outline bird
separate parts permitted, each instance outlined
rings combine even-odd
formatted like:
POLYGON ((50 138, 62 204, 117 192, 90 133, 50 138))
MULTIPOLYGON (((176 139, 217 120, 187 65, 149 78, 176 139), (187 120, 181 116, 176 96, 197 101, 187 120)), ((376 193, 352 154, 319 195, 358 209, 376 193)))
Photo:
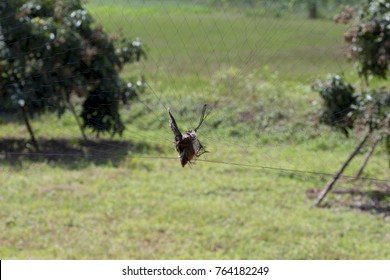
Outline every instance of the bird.
POLYGON ((205 153, 208 153, 205 146, 201 144, 196 133, 202 125, 205 119, 205 115, 207 107, 207 104, 204 104, 202 111, 200 120, 198 126, 194 129, 187 130, 184 134, 182 134, 169 108, 168 107, 169 123, 170 127, 175 137, 175 141, 174 142, 177 153, 178 152, 181 165, 184 167, 187 163, 190 165, 194 164, 194 160, 199 157, 205 153))

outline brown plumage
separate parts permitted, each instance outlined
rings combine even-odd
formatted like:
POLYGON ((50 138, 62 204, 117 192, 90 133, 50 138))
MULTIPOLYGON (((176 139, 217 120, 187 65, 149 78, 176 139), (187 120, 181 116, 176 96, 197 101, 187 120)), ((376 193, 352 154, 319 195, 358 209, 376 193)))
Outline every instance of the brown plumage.
POLYGON ((201 127, 205 118, 205 114, 207 106, 206 103, 203 107, 202 113, 199 124, 195 129, 190 129, 183 135, 180 131, 174 118, 170 110, 168 109, 170 127, 175 136, 175 144, 176 150, 179 154, 180 161, 183 168, 187 163, 192 164, 191 160, 202 155, 207 152, 204 146, 200 142, 196 134, 197 130, 201 127))

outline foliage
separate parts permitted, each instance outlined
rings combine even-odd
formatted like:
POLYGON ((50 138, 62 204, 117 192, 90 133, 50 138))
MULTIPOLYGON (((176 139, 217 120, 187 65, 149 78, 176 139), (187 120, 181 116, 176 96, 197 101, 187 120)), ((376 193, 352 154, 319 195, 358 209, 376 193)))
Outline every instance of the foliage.
POLYGON ((120 78, 119 73, 125 64, 133 63, 145 55, 141 42, 137 40, 121 39, 108 36, 100 25, 95 25, 92 17, 82 4, 82 0, 62 1, 55 1, 37 0, 33 1, 14 0, 0 2, 0 44, 1 48, 0 59, 0 109, 15 112, 21 104, 25 105, 31 115, 42 113, 46 111, 54 111, 60 116, 64 113, 74 93, 84 99, 82 117, 84 127, 88 127, 97 132, 122 133, 124 127, 118 111, 120 101, 126 101, 136 93, 136 87, 129 87, 127 83, 120 78))
POLYGON ((316 81, 312 88, 319 93, 323 101, 323 110, 321 116, 321 120, 326 124, 339 129, 348 137, 349 131, 356 126, 366 126, 371 131, 376 130, 386 133, 387 129, 390 127, 388 121, 390 114, 390 92, 385 89, 373 89, 361 92, 357 92, 353 86, 344 81, 343 77, 335 74, 329 76, 325 81, 316 81))
POLYGON ((358 114, 360 114, 364 124, 371 130, 386 130, 389 126, 388 120, 390 116, 390 91, 383 89, 376 90, 374 89, 367 92, 360 94, 359 99, 359 106, 354 108, 358 114))
POLYGON ((325 81, 316 81, 313 86, 314 90, 319 92, 323 100, 323 111, 321 115, 321 121, 328 125, 338 128, 348 137, 348 130, 353 128, 354 120, 354 110, 358 105, 358 99, 353 86, 344 81, 342 76, 335 74, 333 75, 329 75, 325 81))
MULTIPOLYGON (((367 81, 369 76, 371 75, 386 79, 389 68, 390 50, 390 0, 367 0, 367 3, 361 5, 357 8, 346 7, 341 14, 335 17, 335 21, 345 23, 353 21, 344 36, 349 45, 348 56, 356 58, 358 73, 367 81)), ((336 75, 324 82, 318 82, 314 89, 318 91, 324 100, 324 104, 322 118, 328 125, 339 127, 342 131, 348 135, 347 130, 352 128, 357 124, 367 127, 369 131, 376 131, 384 137, 388 144, 390 136, 390 91, 384 88, 378 89, 372 88, 365 88, 355 93, 352 86, 338 80, 336 75)), ((387 145, 387 151, 390 156, 389 144, 387 145)))
POLYGON ((348 53, 349 57, 354 58, 357 62, 358 72, 367 80, 368 76, 371 75, 386 79, 389 68, 390 52, 390 0, 369 0, 357 10, 347 7, 340 15, 336 17, 336 21, 346 23, 352 21, 351 25, 348 29, 344 36, 349 45, 348 53))

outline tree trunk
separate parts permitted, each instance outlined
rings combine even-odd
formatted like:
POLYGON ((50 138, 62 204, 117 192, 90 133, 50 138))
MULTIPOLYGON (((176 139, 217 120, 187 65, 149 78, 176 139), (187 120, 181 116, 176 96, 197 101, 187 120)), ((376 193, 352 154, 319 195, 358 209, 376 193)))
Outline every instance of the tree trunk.
POLYGON ((363 171, 367 164, 375 149, 377 145, 382 139, 381 137, 378 137, 375 141, 371 146, 368 151, 364 160, 359 170, 354 179, 356 180, 360 177, 363 172, 363 171))
POLYGON ((22 113, 25 124, 30 135, 32 145, 34 146, 35 150, 39 152, 40 151, 38 143, 35 137, 34 133, 30 124, 27 111, 25 106, 23 105, 24 106, 20 106, 22 113))
POLYGON ((322 201, 330 190, 331 190, 333 186, 337 181, 345 169, 356 155, 357 155, 359 151, 363 146, 371 134, 371 131, 369 131, 364 138, 355 149, 344 164, 342 166, 340 169, 326 185, 319 195, 315 204, 315 206, 319 206, 322 201))
POLYGON ((307 0, 308 10, 308 15, 309 19, 316 19, 318 16, 317 1, 315 0, 307 0))
POLYGON ((81 132, 82 136, 85 141, 88 141, 88 139, 86 135, 83 127, 78 116, 72 103, 69 101, 68 103, 67 101, 70 110, 72 113, 74 117, 75 118, 81 132))

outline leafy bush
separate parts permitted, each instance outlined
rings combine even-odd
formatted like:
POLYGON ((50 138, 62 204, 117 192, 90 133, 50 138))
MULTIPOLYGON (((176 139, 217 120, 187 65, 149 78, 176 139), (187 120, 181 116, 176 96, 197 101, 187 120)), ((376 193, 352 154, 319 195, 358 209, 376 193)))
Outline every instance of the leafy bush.
POLYGON ((370 0, 365 4, 360 6, 357 11, 347 6, 342 13, 336 17, 336 22, 348 23, 351 21, 353 22, 344 35, 345 40, 349 43, 348 56, 357 60, 358 71, 366 80, 370 74, 382 78, 386 79, 389 68, 390 52, 390 0, 370 0))
POLYGON ((383 89, 376 90, 372 89, 367 91, 357 92, 354 87, 343 80, 342 76, 334 74, 329 76, 325 81, 316 81, 312 88, 319 93, 323 100, 323 109, 321 115, 321 121, 326 124, 339 129, 348 137, 349 131, 358 125, 363 127, 367 126, 371 131, 376 130, 385 130, 390 128, 388 120, 390 117, 390 91, 383 89))
POLYGON ((361 117, 361 123, 368 127, 371 130, 386 130, 390 128, 389 124, 390 116, 390 91, 383 89, 377 90, 371 90, 367 92, 364 92, 359 95, 359 106, 355 107, 356 113, 361 117))
POLYGON ((355 93, 355 89, 350 84, 346 83, 340 75, 332 74, 334 75, 329 75, 327 79, 323 81, 316 81, 313 86, 313 89, 319 93, 323 100, 323 111, 320 118, 323 123, 338 128, 348 137, 348 130, 353 128, 355 117, 354 112, 358 106, 358 98, 355 93))

